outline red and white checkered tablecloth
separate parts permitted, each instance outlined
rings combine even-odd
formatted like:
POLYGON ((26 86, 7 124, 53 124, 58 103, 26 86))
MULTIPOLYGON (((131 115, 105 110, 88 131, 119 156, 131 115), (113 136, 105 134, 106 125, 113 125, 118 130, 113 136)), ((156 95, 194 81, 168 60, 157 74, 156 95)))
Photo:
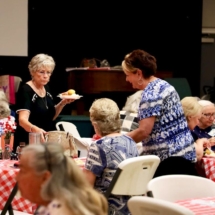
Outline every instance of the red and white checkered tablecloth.
POLYGON ((215 181, 215 157, 203 157, 201 160, 199 166, 200 164, 200 168, 204 171, 206 177, 214 181, 215 181))
POLYGON ((195 215, 214 215, 215 213, 215 197, 206 197, 208 198, 203 198, 193 199, 178 201, 176 203, 182 206, 187 208, 195 213, 195 215))
MULTIPOLYGON (((13 165, 15 161, 7 160, 0 160, 0 209, 2 210, 12 190, 15 185, 16 181, 15 177, 19 170, 18 168, 14 168, 13 165)), ((12 202, 12 207, 15 211, 16 210, 28 213, 33 214, 36 208, 36 205, 25 199, 21 197, 15 196, 12 202)))
MULTIPOLYGON (((19 170, 19 168, 14 168, 13 164, 17 161, 5 160, 0 160, 0 210, 2 210, 11 192, 14 187, 16 182, 15 178, 19 170)), ((15 196, 12 202, 12 209, 28 213, 33 214, 36 208, 36 204, 34 204, 27 200, 21 197, 17 196, 15 196)), ((86 162, 86 157, 81 157, 83 158, 74 158, 78 166, 82 169, 84 168, 85 160, 86 162)))

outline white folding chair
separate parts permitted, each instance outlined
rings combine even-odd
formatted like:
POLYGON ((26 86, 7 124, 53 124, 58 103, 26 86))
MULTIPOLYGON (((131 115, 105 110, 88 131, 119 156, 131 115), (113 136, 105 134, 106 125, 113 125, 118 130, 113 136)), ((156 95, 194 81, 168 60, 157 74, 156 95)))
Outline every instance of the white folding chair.
POLYGON ((59 121, 61 122, 57 122, 56 125, 57 130, 62 130, 62 127, 64 131, 71 133, 74 137, 79 138, 80 138, 80 135, 77 129, 77 128, 73 123, 64 121, 59 121))
POLYGON ((146 156, 142 156, 130 158, 125 160, 120 163, 116 172, 105 194, 107 200, 110 195, 110 194, 115 195, 127 195, 125 196, 141 195, 146 194, 146 187, 148 183, 152 178, 160 162, 160 158, 158 156, 152 155, 144 155, 146 156))
POLYGON ((194 213, 187 208, 186 208, 175 203, 170 202, 158 199, 142 196, 133 196, 135 197, 131 197, 128 201, 128 208, 132 215, 194 215, 194 213))
POLYGON ((147 196, 149 196, 153 197, 157 199, 160 199, 172 202, 193 198, 197 198, 210 197, 215 196, 215 182, 209 179, 201 177, 196 176, 184 175, 165 175, 167 176, 162 176, 155 178, 151 180, 150 181, 147 186, 147 196))
POLYGON ((81 138, 79 133, 76 127, 73 123, 69 122, 61 121, 56 123, 56 129, 59 130, 68 132, 72 134, 75 139, 75 141, 77 148, 80 153, 79 157, 86 157, 88 152, 88 146, 85 146, 87 145, 81 142, 81 138))

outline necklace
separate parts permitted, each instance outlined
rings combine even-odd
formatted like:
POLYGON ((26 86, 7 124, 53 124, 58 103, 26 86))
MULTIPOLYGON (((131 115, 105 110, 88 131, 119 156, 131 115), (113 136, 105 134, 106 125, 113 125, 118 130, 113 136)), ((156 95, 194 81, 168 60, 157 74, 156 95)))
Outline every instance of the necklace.
POLYGON ((42 98, 42 100, 46 108, 47 110, 48 108, 46 96, 45 94, 45 97, 42 98))
POLYGON ((44 96, 44 90, 42 89, 38 89, 34 83, 32 80, 32 83, 34 87, 36 90, 37 91, 39 92, 37 94, 42 97, 44 96), (42 90, 42 91, 41 92, 41 90, 42 90))
POLYGON ((35 85, 33 81, 32 82, 32 83, 36 90, 38 90, 39 94, 40 95, 43 102, 47 110, 48 108, 46 96, 46 92, 44 97, 43 98, 44 93, 40 91, 39 90, 35 85))

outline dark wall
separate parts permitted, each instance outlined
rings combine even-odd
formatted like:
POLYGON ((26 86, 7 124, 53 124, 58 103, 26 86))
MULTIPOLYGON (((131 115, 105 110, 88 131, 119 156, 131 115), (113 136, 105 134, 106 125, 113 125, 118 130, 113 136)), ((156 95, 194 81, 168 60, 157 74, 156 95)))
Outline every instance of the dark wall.
POLYGON ((89 58, 94 57, 100 59, 106 59, 110 62, 111 66, 120 65, 126 53, 138 48, 143 49, 154 55, 157 59, 159 70, 166 70, 173 71, 175 77, 187 77, 192 89, 193 95, 199 95, 200 89, 201 36, 201 26, 202 0, 152 1, 132 1, 120 3, 103 2, 95 3, 91 1, 84 2, 80 1, 69 1, 31 0, 29 3, 29 57, 20 60, 9 57, 5 58, 0 57, 0 73, 8 72, 19 75, 26 81, 30 78, 27 68, 28 61, 36 54, 41 53, 46 53, 52 55, 56 62, 56 68, 50 82, 54 95, 67 89, 67 75, 65 71, 65 67, 75 66, 79 66, 81 61, 84 57, 89 58), (193 74, 195 74, 195 82, 193 82, 193 74))

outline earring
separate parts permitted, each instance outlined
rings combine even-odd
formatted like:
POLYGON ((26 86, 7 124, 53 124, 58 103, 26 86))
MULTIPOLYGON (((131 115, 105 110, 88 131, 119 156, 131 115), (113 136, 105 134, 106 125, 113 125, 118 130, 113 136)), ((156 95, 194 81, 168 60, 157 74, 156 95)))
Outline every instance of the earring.
POLYGON ((137 83, 139 84, 137 85, 143 85, 143 80, 144 79, 140 78, 137 83))

